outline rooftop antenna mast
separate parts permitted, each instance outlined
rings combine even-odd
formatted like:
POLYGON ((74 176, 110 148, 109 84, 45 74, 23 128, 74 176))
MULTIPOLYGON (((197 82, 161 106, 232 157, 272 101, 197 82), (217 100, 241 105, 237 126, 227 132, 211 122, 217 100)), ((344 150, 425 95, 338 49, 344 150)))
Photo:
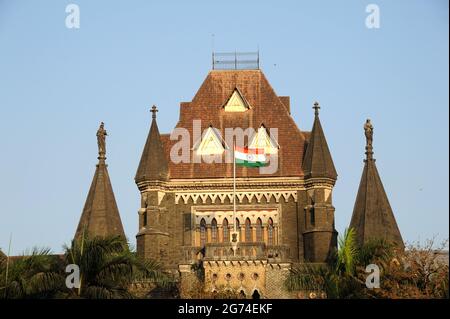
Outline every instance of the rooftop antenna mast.
POLYGON ((257 68, 260 69, 260 56, 259 43, 257 46, 257 68))
POLYGON ((212 44, 211 42, 212 50, 212 68, 214 71, 215 63, 214 51, 215 47, 215 40, 214 42, 215 38, 214 38, 215 36, 213 32, 212 36, 212 40, 211 38, 212 44))
POLYGON ((260 62, 259 53, 259 47, 257 52, 239 52, 236 50, 232 52, 217 52, 213 51, 212 56, 213 59, 212 64, 212 69, 215 70, 258 70, 260 62))

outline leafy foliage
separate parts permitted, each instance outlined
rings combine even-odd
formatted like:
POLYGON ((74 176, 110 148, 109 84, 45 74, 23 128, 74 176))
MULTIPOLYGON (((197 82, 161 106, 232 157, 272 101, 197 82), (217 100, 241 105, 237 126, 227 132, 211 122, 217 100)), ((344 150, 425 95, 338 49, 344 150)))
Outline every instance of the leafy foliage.
POLYGON ((91 238, 85 237, 78 241, 73 240, 70 247, 65 246, 65 254, 60 256, 50 254, 49 249, 33 249, 32 253, 28 253, 9 261, 4 258, 0 261, 0 298, 82 298, 99 299, 122 298, 133 298, 130 288, 133 282, 144 281, 151 281, 155 286, 165 287, 170 281, 169 276, 162 271, 160 265, 153 261, 145 261, 138 258, 134 252, 130 251, 126 242, 121 237, 113 237, 103 238, 99 237, 91 238), (64 269, 70 264, 78 265, 80 272, 80 288, 67 289, 65 281, 67 274, 64 269), (6 282, 6 274, 8 270, 8 281, 6 282))
POLYGON ((435 250, 433 241, 429 241, 422 247, 418 242, 414 245, 409 245, 405 251, 396 248, 393 244, 380 239, 373 239, 359 248, 356 244, 354 231, 350 229, 345 232, 343 236, 339 238, 339 248, 336 256, 327 264, 319 265, 305 264, 293 269, 285 282, 287 290, 309 292, 314 296, 325 294, 327 298, 449 298, 449 268, 446 262, 438 258, 440 252, 448 245, 446 241, 439 249, 435 250), (380 288, 368 289, 365 284, 367 276, 366 267, 370 263, 378 266, 380 270, 380 288))
POLYGON ((33 248, 31 252, 15 258, 17 259, 9 262, 7 258, 3 258, 0 262, 0 298, 8 298, 12 299, 25 298, 50 298, 58 296, 61 290, 64 289, 64 277, 59 266, 61 261, 50 254, 50 250, 44 249, 33 248))

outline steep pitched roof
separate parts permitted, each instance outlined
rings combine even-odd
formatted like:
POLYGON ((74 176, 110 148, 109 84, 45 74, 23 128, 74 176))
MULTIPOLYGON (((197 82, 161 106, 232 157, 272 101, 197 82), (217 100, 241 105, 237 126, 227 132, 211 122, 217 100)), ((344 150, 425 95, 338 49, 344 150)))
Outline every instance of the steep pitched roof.
POLYGON ((370 239, 384 239, 390 242, 394 243, 403 248, 404 244, 396 221, 386 193, 377 169, 373 155, 371 142, 366 147, 366 157, 363 171, 356 199, 352 217, 350 227, 355 229, 358 244, 362 245, 370 239))
MULTIPOLYGON (((278 155, 278 169, 274 174, 261 175, 258 168, 236 167, 236 177, 264 177, 281 176, 298 177, 303 176, 302 163, 305 147, 305 137, 299 129, 290 114, 288 104, 289 99, 277 95, 261 70, 211 70, 192 100, 188 102, 182 102, 180 106, 180 118, 175 128, 184 128, 188 130, 192 139, 194 135, 193 120, 201 120, 200 133, 211 125, 219 131, 224 138, 226 137, 225 128, 241 128, 245 130, 252 127, 256 132, 263 123, 269 130, 273 128, 278 129, 278 135, 275 139, 279 146, 278 155), (243 112, 227 112, 223 107, 237 89, 250 108, 243 112)), ((169 174, 171 179, 226 178, 231 178, 233 174, 233 163, 217 163, 194 163, 191 159, 190 163, 176 163, 168 161, 169 174)), ((169 159, 170 150, 178 141, 172 141, 168 138, 162 137, 166 158, 169 159)), ((191 147, 197 140, 191 141, 191 147)), ((190 159, 194 156, 191 150, 190 159)), ((225 140, 228 145, 233 144, 225 140)))
POLYGON ((314 178, 318 177, 336 179, 337 177, 337 173, 335 168, 319 118, 318 109, 320 108, 317 102, 314 104, 315 112, 315 117, 313 127, 311 132, 309 135, 309 139, 307 144, 305 156, 303 162, 303 169, 306 178, 314 178))
POLYGON ((75 239, 80 239, 84 233, 92 237, 100 236, 101 237, 118 235, 125 239, 125 234, 109 176, 106 162, 105 151, 99 150, 99 159, 86 201, 83 210, 75 235, 75 239))
POLYGON ((157 110, 156 106, 152 106, 152 121, 150 129, 143 151, 137 171, 135 178, 136 182, 147 180, 167 180, 168 176, 168 161, 164 152, 164 149, 156 120, 156 114, 157 110))

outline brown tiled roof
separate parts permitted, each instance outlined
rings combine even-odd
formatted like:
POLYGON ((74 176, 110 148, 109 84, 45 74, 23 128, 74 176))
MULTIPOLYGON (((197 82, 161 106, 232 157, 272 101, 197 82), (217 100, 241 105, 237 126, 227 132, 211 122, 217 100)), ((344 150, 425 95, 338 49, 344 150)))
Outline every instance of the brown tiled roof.
POLYGON ((307 146, 307 145, 309 142, 311 136, 311 132, 304 131, 301 133, 303 133, 306 143, 306 148, 307 146))
POLYGON ((150 129, 143 151, 139 165, 137 171, 135 178, 136 182, 147 180, 167 180, 168 174, 168 168, 167 159, 164 152, 164 147, 161 141, 160 135, 156 120, 156 116, 154 116, 151 125, 150 129))
POLYGON ((352 217, 350 227, 355 229, 359 246, 371 239, 380 238, 395 243, 404 248, 402 237, 380 177, 374 159, 371 157, 366 159, 356 199, 352 217))
POLYGON ((101 237, 118 235, 125 239, 124 231, 110 180, 106 164, 104 159, 100 159, 96 167, 96 170, 93 179, 85 204, 75 235, 75 239, 79 239, 85 231, 90 237, 101 236, 101 237))
POLYGON ((337 173, 331 156, 323 130, 320 121, 317 111, 311 133, 309 134, 305 157, 303 163, 303 169, 306 177, 317 178, 325 177, 326 178, 337 179, 337 173))
MULTIPOLYGON (((180 106, 180 117, 176 127, 187 129, 191 135, 191 148, 196 141, 192 141, 193 131, 193 120, 201 120, 201 132, 211 125, 220 131, 221 135, 225 138, 225 128, 233 128, 238 127, 245 129, 251 127, 257 130, 263 123, 267 129, 278 128, 279 160, 279 170, 273 175, 261 175, 258 168, 237 167, 237 177, 297 176, 303 176, 302 163, 305 146, 305 135, 298 128, 289 111, 290 104, 288 97, 278 97, 264 75, 260 70, 214 70, 209 73, 191 102, 182 102, 180 106), (225 112, 223 106, 236 88, 252 108, 244 112, 225 112)), ((234 166, 230 163, 180 163, 176 164, 169 160, 170 149, 178 141, 171 141, 166 134, 160 137, 168 161, 169 175, 170 179, 189 178, 209 178, 232 177, 234 166)))

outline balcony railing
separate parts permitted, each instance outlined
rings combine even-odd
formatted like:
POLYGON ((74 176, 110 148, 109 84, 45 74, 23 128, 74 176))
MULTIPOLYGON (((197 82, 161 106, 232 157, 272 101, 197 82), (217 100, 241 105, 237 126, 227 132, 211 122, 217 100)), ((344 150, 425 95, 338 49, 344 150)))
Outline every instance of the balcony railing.
POLYGON ((183 249, 185 262, 190 263, 197 261, 201 259, 208 261, 237 260, 266 260, 270 262, 274 262, 289 261, 289 251, 288 247, 284 245, 270 246, 267 245, 263 242, 249 242, 251 243, 240 242, 237 246, 236 253, 234 253, 231 243, 208 243, 203 247, 184 246, 183 249))

